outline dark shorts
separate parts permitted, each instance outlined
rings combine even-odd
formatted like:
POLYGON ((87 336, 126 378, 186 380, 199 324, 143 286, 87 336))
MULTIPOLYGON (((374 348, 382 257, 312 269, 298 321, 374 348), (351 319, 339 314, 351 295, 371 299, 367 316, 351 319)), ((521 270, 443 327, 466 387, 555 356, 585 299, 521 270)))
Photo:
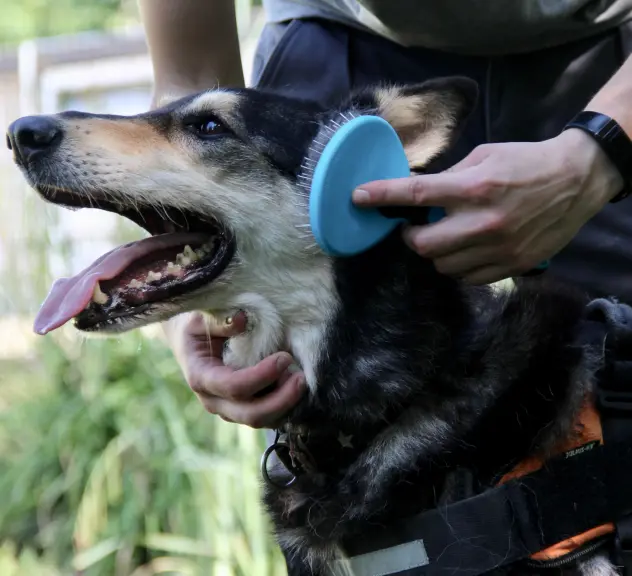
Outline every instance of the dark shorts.
MULTIPOLYGON (((487 58, 455 55, 426 49, 404 48, 375 35, 334 23, 317 20, 298 20, 288 23, 267 25, 262 34, 253 65, 253 84, 286 94, 333 104, 361 85, 384 82, 405 83, 420 82, 430 78, 455 74, 468 76, 478 82, 481 92, 479 104, 464 134, 450 157, 450 163, 456 162, 481 143, 512 141, 539 141, 556 136, 573 116, 584 108, 597 91, 605 84, 632 51, 632 23, 590 39, 525 55, 487 58)), ((632 197, 617 204, 607 206, 585 226, 571 243, 552 259, 549 274, 573 283, 592 296, 615 296, 632 304, 632 197)))

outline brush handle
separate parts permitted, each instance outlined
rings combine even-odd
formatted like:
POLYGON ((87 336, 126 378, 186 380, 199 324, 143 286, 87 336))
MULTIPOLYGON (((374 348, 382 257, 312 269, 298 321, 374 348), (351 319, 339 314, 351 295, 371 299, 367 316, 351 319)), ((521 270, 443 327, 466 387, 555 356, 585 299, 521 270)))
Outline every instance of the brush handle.
MULTIPOLYGON (((382 215, 390 219, 398 219, 409 223, 413 225, 423 225, 429 223, 437 222, 444 217, 445 213, 442 208, 414 207, 381 207, 377 209, 382 215)), ((545 260, 536 267, 522 274, 521 277, 529 277, 541 275, 549 268, 549 261, 545 260)))

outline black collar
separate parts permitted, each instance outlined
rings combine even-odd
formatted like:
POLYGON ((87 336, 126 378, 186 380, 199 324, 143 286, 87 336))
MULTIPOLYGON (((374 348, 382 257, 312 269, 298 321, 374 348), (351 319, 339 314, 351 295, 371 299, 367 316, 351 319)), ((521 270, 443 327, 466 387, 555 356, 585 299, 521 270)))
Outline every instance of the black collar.
POLYGON ((383 421, 351 430, 348 425, 337 422, 330 422, 317 426, 310 426, 288 422, 276 430, 275 440, 264 453, 261 464, 261 471, 264 478, 269 484, 278 488, 290 487, 301 476, 305 475, 324 474, 331 477, 343 475, 348 468, 359 456, 378 433, 389 426, 390 421, 383 421), (268 474, 269 465, 268 461, 273 452, 291 476, 287 482, 279 482, 268 474))

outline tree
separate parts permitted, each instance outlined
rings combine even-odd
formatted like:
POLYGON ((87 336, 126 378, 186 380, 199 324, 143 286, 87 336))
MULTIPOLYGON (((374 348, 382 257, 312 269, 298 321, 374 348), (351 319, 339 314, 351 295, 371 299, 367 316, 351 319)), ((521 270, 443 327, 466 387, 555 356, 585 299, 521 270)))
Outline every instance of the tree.
POLYGON ((16 44, 24 39, 51 36, 91 30, 101 30, 133 22, 138 22, 137 6, 135 0, 1 0, 2 8, 2 18, 0 18, 0 44, 16 44))

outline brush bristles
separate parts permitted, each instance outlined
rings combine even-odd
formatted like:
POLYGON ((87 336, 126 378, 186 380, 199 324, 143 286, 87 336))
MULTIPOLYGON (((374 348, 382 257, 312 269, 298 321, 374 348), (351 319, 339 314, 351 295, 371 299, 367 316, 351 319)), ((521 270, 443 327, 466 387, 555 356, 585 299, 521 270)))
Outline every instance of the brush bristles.
MULTIPOLYGON (((325 148, 335 133, 344 125, 353 119, 358 117, 366 112, 361 113, 353 110, 348 110, 344 112, 336 112, 333 116, 326 119, 322 122, 317 134, 308 149, 308 153, 302 163, 297 176, 297 182, 305 198, 305 201, 308 206, 311 187, 315 169, 320 158, 325 148)), ((310 223, 308 217, 308 222, 297 225, 305 235, 312 235, 310 223)))
POLYGON ((325 148, 337 130, 341 128, 344 124, 361 115, 360 113, 352 110, 342 112, 338 112, 333 116, 325 120, 321 125, 316 136, 310 145, 306 156, 301 165, 297 178, 299 185, 304 191, 305 194, 308 198, 314 173, 317 164, 325 148))

